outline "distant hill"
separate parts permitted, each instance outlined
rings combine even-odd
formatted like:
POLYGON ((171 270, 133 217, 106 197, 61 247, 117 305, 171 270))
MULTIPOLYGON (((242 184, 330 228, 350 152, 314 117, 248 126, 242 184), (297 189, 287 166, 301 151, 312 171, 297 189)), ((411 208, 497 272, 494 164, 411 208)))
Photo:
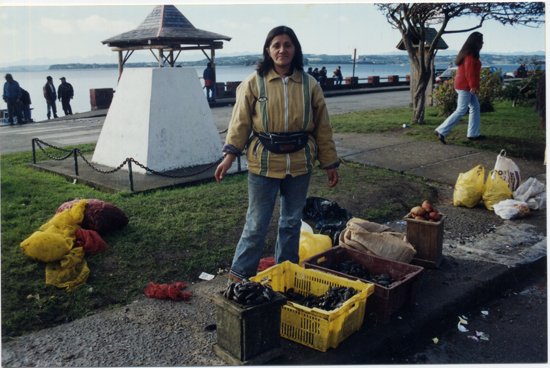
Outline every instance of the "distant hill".
MULTIPOLYGON (((36 66, 17 66, 6 68, 1 68, 0 71, 9 71, 13 72, 22 71, 72 69, 94 69, 117 68, 118 64, 112 63, 101 64, 97 63, 88 64, 86 63, 70 63, 68 64, 59 64, 36 66)), ((405 51, 400 54, 364 55, 359 55, 356 59, 356 64, 374 64, 383 65, 410 64, 409 57, 405 51)), ((545 62, 545 55, 538 52, 531 54, 482 54, 481 58, 483 65, 511 65, 518 64, 518 60, 522 57, 530 57, 536 54, 539 61, 545 62)), ((329 55, 323 54, 319 55, 307 54, 304 57, 304 65, 311 65, 334 64, 352 64, 353 62, 349 55, 329 55)), ((215 60, 217 66, 245 66, 256 65, 261 59, 262 55, 258 54, 248 54, 246 55, 218 57, 215 60)), ((446 54, 444 55, 436 55, 435 64, 448 64, 456 59, 456 54, 446 54)), ((130 62, 125 64, 125 67, 154 67, 158 66, 158 62, 152 61, 150 62, 130 62)), ((186 66, 205 66, 208 61, 205 57, 205 59, 193 61, 182 61, 177 63, 177 65, 186 66)))

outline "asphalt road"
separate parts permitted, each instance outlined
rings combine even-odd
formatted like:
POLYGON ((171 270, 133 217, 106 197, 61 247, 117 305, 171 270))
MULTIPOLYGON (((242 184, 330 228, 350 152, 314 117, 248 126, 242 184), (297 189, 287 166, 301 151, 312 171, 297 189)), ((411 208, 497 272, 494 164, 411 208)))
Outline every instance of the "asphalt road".
MULTIPOLYGON (((22 125, 4 126, 0 128, 0 154, 28 151, 32 150, 32 138, 38 138, 50 144, 61 147, 97 142, 102 128, 105 117, 94 117, 90 118, 61 120, 41 122, 22 125)), ((369 94, 327 97, 326 101, 328 110, 331 115, 355 111, 383 108, 404 107, 408 106, 410 99, 410 91, 393 91, 391 92, 369 93, 369 94)), ((228 126, 232 113, 233 107, 217 107, 211 109, 214 121, 219 131, 224 131, 228 126)), ((220 135, 223 140, 225 135, 220 135)))

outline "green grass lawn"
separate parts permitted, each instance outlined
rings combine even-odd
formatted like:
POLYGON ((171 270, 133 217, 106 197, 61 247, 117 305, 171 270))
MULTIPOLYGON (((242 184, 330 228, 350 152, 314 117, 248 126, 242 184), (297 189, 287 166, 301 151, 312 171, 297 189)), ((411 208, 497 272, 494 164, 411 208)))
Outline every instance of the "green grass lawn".
MULTIPOLYGON (((533 105, 513 107, 510 101, 503 101, 495 104, 495 112, 481 113, 481 134, 486 135, 489 139, 481 141, 471 141, 467 139, 468 114, 466 114, 445 139, 448 144, 466 146, 498 153, 505 148, 508 156, 536 160, 543 160, 546 142, 546 132, 540 129, 540 119, 537 114, 533 112, 533 105)), ((439 115, 439 110, 435 107, 427 107, 425 117, 426 125, 414 125, 409 123, 412 115, 412 108, 402 108, 371 110, 343 114, 330 117, 335 132, 344 133, 369 133, 393 130, 401 130, 406 129, 405 135, 415 139, 430 141, 439 141, 433 132, 446 118, 439 115), (403 124, 409 124, 410 128, 403 128, 403 124)))

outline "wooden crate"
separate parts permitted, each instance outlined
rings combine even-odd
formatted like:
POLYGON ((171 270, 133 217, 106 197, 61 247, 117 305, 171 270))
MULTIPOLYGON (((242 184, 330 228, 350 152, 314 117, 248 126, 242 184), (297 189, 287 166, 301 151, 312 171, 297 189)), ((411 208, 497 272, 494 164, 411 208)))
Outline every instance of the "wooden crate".
POLYGON ((433 222, 413 219, 410 213, 403 219, 406 221, 406 235, 407 239, 417 252, 411 263, 419 265, 428 268, 438 268, 442 260, 442 251, 443 239, 444 221, 446 216, 442 214, 439 222, 433 222))
POLYGON ((229 301, 219 293, 215 293, 212 298, 216 306, 217 342, 212 348, 215 354, 231 365, 260 365, 283 354, 280 341, 281 307, 286 304, 287 300, 285 296, 279 293, 271 301, 255 306, 245 306, 233 301, 229 301))

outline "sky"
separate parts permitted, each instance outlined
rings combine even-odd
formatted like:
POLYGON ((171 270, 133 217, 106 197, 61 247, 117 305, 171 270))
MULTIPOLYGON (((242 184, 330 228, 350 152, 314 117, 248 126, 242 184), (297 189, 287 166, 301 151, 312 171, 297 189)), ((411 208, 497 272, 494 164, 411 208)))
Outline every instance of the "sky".
MULTIPOLYGON (((352 0, 342 1, 312 0, 308 3, 300 0, 289 3, 258 1, 233 1, 227 0, 207 1, 177 0, 171 3, 197 28, 229 36, 233 40, 224 43, 223 50, 217 50, 216 56, 252 53, 259 55, 269 29, 284 24, 294 29, 306 54, 352 55, 355 48, 358 55, 382 54, 398 51, 395 47, 400 41, 400 33, 389 24, 383 14, 371 2, 352 0)), ((92 63, 117 62, 116 53, 100 42, 106 39, 136 28, 146 17, 156 5, 167 4, 157 0, 74 1, 0 0, 0 67, 31 64, 66 63, 92 63)), ((545 50, 545 27, 505 26, 493 21, 487 21, 479 31, 484 34, 485 43, 482 52, 489 53, 535 52, 545 50)), ((459 50, 469 33, 443 35, 450 50, 459 50)), ((478 23, 475 19, 461 18, 450 23, 446 30, 468 28, 478 23)), ((135 52, 128 61, 155 61, 149 50, 135 52)), ((204 54, 191 51, 180 56, 179 60, 204 60, 204 54)))

